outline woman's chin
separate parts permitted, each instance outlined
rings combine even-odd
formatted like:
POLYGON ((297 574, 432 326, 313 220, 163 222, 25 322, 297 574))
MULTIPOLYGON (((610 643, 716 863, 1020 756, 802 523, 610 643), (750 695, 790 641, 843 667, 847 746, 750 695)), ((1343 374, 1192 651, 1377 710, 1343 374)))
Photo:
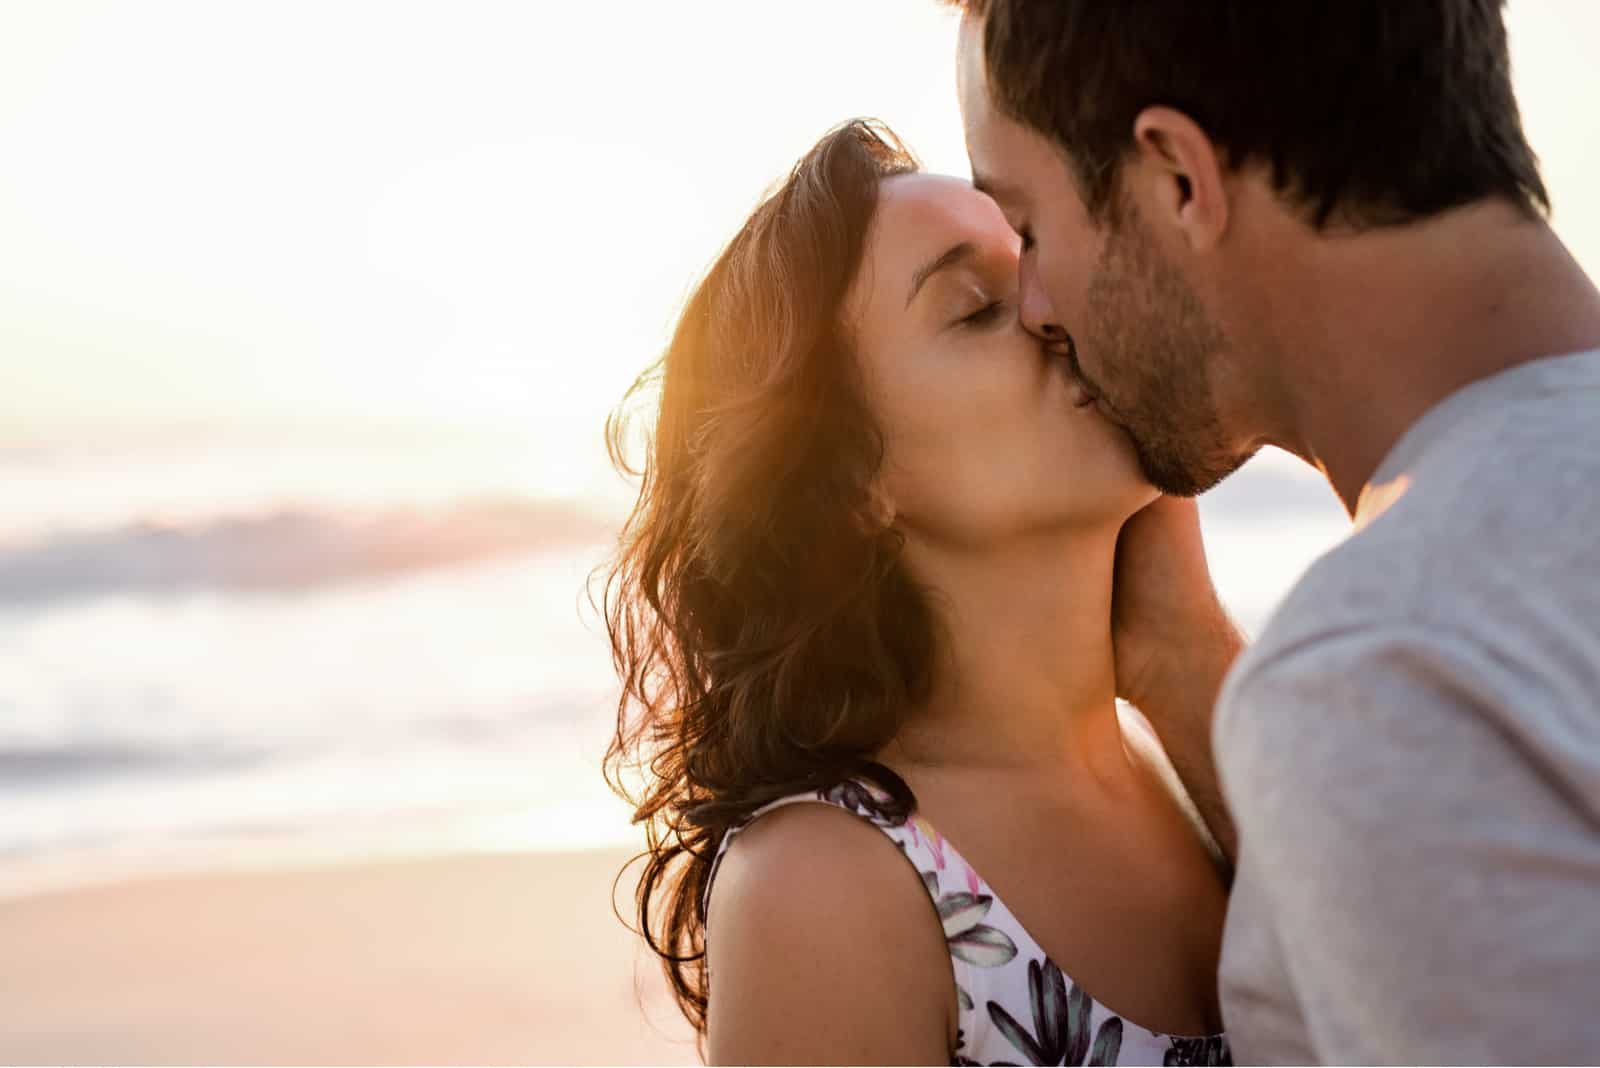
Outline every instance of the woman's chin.
POLYGON ((1134 506, 1129 513, 1130 516, 1134 514, 1151 504, 1162 496, 1161 492, 1141 474, 1136 481, 1135 490, 1131 495, 1135 500, 1134 506))
POLYGON ((1135 469, 1110 473, 1093 487, 1079 486, 1074 498, 1064 509, 1066 525, 1076 530, 1105 530, 1116 532, 1131 517, 1160 497, 1160 492, 1135 469))
POLYGON ((1108 520, 1119 529, 1131 517, 1161 497, 1161 492, 1142 477, 1136 480, 1132 480, 1115 495, 1116 507, 1109 509, 1108 520))
POLYGON ((1104 467, 1098 479, 1098 496, 1101 502, 1097 509, 1118 525, 1160 497, 1160 492, 1146 476, 1130 443, 1123 449, 1119 449, 1104 467))

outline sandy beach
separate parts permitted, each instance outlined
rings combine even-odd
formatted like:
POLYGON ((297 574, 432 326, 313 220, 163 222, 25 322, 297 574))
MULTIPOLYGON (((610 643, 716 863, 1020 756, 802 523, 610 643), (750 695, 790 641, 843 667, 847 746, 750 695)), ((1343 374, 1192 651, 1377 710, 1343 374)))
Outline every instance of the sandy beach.
POLYGON ((610 911, 609 886, 626 855, 610 850, 559 854, 471 855, 306 869, 148 878, 0 902, 0 1063, 345 1064, 561 1063, 566 1064, 697 1064, 689 1032, 667 996, 660 973, 610 911))

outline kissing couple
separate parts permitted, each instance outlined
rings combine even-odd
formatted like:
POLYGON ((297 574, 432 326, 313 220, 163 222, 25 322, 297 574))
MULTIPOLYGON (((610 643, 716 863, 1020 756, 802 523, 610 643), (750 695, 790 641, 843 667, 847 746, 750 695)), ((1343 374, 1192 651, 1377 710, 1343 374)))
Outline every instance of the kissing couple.
POLYGON ((1337 5, 1225 0, 964 0, 955 64, 973 181, 926 174, 885 125, 857 119, 829 132, 750 216, 688 298, 669 345, 607 429, 615 458, 642 482, 606 581, 605 614, 623 694, 607 770, 641 776, 633 799, 650 839, 637 889, 638 923, 712 1063, 816 1064, 1586 1063, 1600 1045, 1600 294, 1547 225, 1548 199, 1518 115, 1499 0, 1345 0, 1337 5), (1352 517, 1353 534, 1310 568, 1249 647, 1212 588, 1193 501, 1268 444, 1319 468, 1352 517), (642 399, 653 409, 643 457, 629 461, 629 412, 642 399))

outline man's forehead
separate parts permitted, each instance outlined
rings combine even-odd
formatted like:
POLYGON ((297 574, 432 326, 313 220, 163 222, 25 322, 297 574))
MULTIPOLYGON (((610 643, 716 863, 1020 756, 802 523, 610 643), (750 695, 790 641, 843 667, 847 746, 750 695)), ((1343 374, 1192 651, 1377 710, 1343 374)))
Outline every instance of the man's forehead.
POLYGON ((1015 169, 1027 156, 1028 146, 1020 128, 1003 116, 991 111, 988 115, 971 117, 966 124, 966 140, 973 187, 1003 206, 1015 206, 1027 202, 1026 192, 1015 169))
POLYGON ((987 79, 982 46, 982 23, 969 14, 962 19, 958 33, 956 55, 958 92, 962 95, 964 104, 969 93, 981 97, 987 95, 987 79))
POLYGON ((992 142, 1004 134, 1006 119, 994 106, 989 90, 982 52, 982 21, 968 15, 963 18, 958 39, 957 68, 958 91, 974 186, 1001 203, 1015 203, 1020 192, 1000 171, 998 164, 1003 161, 1004 153, 995 150, 1005 147, 992 142))

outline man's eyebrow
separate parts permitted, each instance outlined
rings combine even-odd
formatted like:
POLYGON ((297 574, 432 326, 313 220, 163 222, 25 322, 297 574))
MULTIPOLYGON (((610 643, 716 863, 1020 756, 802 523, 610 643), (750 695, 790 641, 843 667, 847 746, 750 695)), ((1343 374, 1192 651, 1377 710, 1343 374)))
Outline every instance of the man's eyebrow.
POLYGON ((976 251, 975 246, 970 242, 961 242, 919 268, 913 275, 906 303, 908 308, 922 286, 932 275, 965 259, 972 257, 976 251))
POLYGON ((973 185, 976 190, 985 194, 998 202, 1015 199, 1016 191, 1003 181, 982 173, 974 172, 973 179, 973 185))

